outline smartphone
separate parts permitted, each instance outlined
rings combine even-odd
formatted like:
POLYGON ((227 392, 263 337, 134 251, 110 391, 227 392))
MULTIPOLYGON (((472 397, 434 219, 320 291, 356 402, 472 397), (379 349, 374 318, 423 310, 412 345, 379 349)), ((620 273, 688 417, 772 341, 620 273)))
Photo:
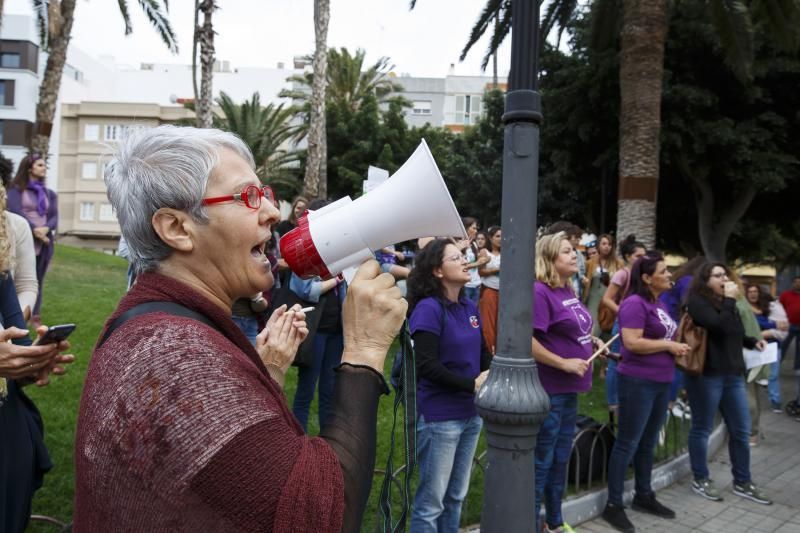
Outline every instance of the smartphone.
POLYGON ((38 345, 57 343, 68 338, 69 336, 76 328, 76 324, 63 324, 49 327, 47 331, 37 342, 38 345))

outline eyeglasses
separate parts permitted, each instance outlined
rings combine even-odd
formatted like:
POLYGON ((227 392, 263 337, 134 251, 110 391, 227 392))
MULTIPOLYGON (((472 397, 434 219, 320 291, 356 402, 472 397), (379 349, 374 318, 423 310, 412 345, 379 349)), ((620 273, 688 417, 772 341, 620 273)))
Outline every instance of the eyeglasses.
POLYGON ((276 208, 280 207, 273 190, 270 186, 266 186, 247 185, 242 192, 237 194, 210 198, 204 198, 201 203, 204 205, 208 205, 230 201, 243 201, 248 208, 258 210, 261 205, 261 197, 266 198, 276 208))
POLYGON ((466 260, 466 256, 462 254, 454 254, 454 255, 444 258, 444 261, 459 262, 459 263, 466 260))

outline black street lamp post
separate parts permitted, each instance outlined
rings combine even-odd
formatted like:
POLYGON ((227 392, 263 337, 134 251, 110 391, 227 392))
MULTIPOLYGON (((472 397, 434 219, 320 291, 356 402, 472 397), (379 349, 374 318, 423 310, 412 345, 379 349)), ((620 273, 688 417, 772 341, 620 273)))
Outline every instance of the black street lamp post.
POLYGON ((488 446, 481 525, 481 531, 490 533, 535 532, 535 514, 534 451, 538 430, 549 408, 549 400, 539 381, 535 363, 531 357, 532 311, 532 294, 538 181, 540 97, 537 91, 539 0, 512 0, 512 49, 509 91, 506 96, 504 146, 502 213, 502 257, 497 347, 488 378, 478 393, 476 404, 485 424, 488 446))

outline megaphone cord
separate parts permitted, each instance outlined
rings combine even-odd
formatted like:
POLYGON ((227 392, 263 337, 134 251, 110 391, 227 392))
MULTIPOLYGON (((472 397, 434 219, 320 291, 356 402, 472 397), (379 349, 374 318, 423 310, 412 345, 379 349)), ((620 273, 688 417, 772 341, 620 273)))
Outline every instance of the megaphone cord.
POLYGON ((417 417, 416 402, 416 375, 415 356, 407 319, 400 333, 401 367, 401 385, 395 396, 390 444, 385 473, 379 497, 379 506, 382 517, 382 532, 387 533, 404 532, 411 504, 411 483, 417 460, 417 434, 416 421, 417 417), (394 479, 394 468, 393 457, 395 449, 395 433, 400 404, 403 406, 403 412, 404 451, 405 467, 402 472, 403 482, 401 486, 402 494, 402 507, 399 516, 395 524, 392 517, 392 498, 391 491, 394 479))

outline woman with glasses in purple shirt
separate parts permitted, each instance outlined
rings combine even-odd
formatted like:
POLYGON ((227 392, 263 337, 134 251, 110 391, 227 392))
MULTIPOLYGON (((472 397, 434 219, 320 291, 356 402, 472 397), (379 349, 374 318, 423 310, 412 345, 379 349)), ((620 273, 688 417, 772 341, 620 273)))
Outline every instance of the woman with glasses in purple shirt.
POLYGON ((480 318, 476 304, 464 295, 463 287, 471 279, 466 259, 451 239, 434 239, 419 253, 408 281, 408 298, 410 314, 410 330, 414 343, 418 381, 417 393, 419 482, 414 503, 410 530, 414 532, 458 533, 461 507, 468 490, 472 462, 482 425, 474 404, 474 396, 488 375, 491 357, 482 336, 480 318))
POLYGON ((657 501, 651 486, 651 475, 658 434, 665 420, 671 385, 675 370, 674 356, 687 354, 690 349, 688 345, 674 341, 678 326, 658 296, 671 288, 671 276, 661 253, 649 252, 634 263, 630 275, 630 286, 620 305, 618 317, 622 340, 621 349, 622 360, 618 365, 619 423, 615 442, 609 461, 608 488, 608 501, 602 516, 616 530, 631 533, 636 529, 626 516, 623 505, 624 482, 628 466, 633 460, 635 482, 633 509, 665 518, 675 518, 675 512, 657 501))
POLYGON ((578 270, 577 253, 564 232, 542 236, 536 243, 536 280, 533 291, 534 302, 532 352, 537 364, 539 378, 550 399, 550 410, 538 434, 535 452, 535 499, 537 522, 542 501, 545 505, 546 521, 537 531, 554 532, 568 532, 573 530, 562 520, 561 505, 566 479, 566 472, 576 425, 578 393, 590 391, 592 382, 591 364, 587 361, 599 340, 591 335, 593 323, 590 312, 579 299, 572 286, 571 279, 578 270))

